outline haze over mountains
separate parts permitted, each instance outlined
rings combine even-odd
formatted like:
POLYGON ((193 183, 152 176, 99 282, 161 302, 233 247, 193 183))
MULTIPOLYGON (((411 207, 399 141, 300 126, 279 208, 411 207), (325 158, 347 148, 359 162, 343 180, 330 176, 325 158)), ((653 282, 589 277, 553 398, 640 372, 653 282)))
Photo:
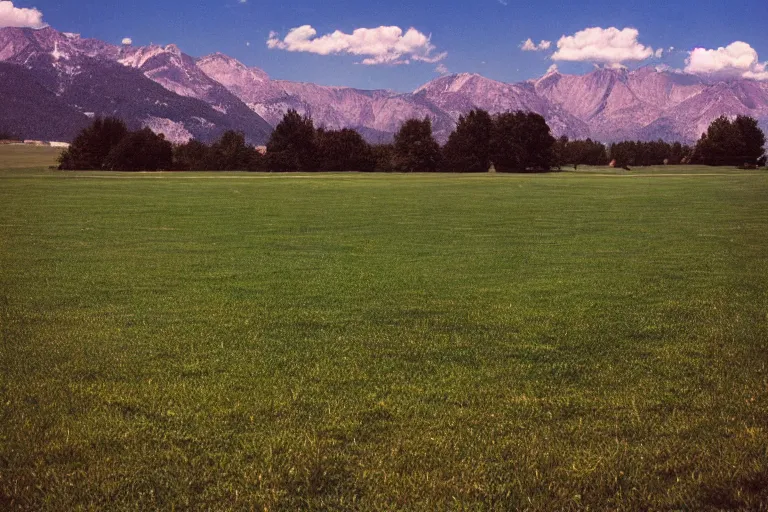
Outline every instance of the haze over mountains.
POLYGON ((509 85, 471 73, 440 77, 410 93, 325 86, 271 79, 265 72, 218 53, 197 59, 184 54, 176 45, 135 47, 128 45, 118 46, 46 28, 0 28, 0 129, 15 132, 24 137, 52 140, 70 140, 94 116, 117 115, 134 128, 148 126, 178 143, 193 137, 209 142, 229 128, 242 131, 250 143, 263 144, 289 107, 313 117, 316 126, 357 128, 372 143, 388 141, 406 119, 431 117, 436 137, 444 143, 460 115, 478 107, 493 113, 526 109, 543 115, 556 135, 610 141, 630 139, 694 142, 716 116, 743 114, 755 117, 768 129, 768 83, 744 79, 717 81, 679 72, 646 67, 635 70, 600 68, 581 76, 551 72, 538 79, 509 85))

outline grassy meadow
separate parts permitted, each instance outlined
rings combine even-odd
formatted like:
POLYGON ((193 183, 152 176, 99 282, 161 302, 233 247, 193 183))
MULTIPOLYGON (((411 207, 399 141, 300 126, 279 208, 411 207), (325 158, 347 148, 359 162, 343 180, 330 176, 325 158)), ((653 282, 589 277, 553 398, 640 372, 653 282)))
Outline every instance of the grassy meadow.
POLYGON ((8 145, 0 144, 0 170, 45 168, 57 165, 57 160, 63 149, 46 146, 8 145))
POLYGON ((543 175, 278 175, 235 173, 74 173, 47 170, 49 155, 9 155, 0 148, 0 481, 0 510, 397 510, 768 509, 768 172, 704 168, 592 169, 543 175))

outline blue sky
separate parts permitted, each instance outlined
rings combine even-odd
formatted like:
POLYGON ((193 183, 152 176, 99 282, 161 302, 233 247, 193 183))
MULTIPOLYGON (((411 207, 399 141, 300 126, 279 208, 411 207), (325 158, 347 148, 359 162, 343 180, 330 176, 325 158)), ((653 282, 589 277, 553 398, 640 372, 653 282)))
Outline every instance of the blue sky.
MULTIPOLYGON (((542 76, 553 63, 561 36, 573 36, 590 27, 623 29, 629 27, 637 30, 632 49, 640 56, 663 49, 662 55, 616 62, 598 61, 603 65, 624 65, 631 68, 648 64, 665 64, 680 70, 694 48, 715 49, 743 40, 759 57, 751 67, 740 69, 762 79, 768 57, 768 0, 717 0, 585 2, 491 0, 397 1, 388 2, 341 0, 276 2, 260 0, 132 0, 84 0, 66 3, 59 0, 14 0, 15 8, 38 8, 45 22, 57 29, 117 43, 129 36, 135 45, 175 43, 188 54, 200 56, 219 51, 264 70, 274 78, 367 88, 384 88, 409 91, 445 72, 475 72, 494 79, 511 82, 542 76), (367 65, 360 63, 371 54, 353 54, 356 42, 342 38, 335 50, 310 40, 338 30, 349 36, 355 29, 398 26, 404 33, 411 27, 429 39, 428 50, 424 45, 412 53, 386 55, 390 63, 367 65), (317 34, 296 43, 284 42, 291 28, 310 25, 317 34), (522 51, 521 44, 530 37, 537 46, 542 40, 551 42, 548 50, 522 51), (267 48, 267 41, 273 31, 274 48, 267 48)), ((556 61, 561 72, 582 73, 594 68, 594 54, 578 54, 556 61)), ((701 71, 722 72, 718 54, 701 52, 701 71)), ((591 33, 598 38, 609 32, 591 33)), ((571 42, 577 45, 584 33, 571 42)))

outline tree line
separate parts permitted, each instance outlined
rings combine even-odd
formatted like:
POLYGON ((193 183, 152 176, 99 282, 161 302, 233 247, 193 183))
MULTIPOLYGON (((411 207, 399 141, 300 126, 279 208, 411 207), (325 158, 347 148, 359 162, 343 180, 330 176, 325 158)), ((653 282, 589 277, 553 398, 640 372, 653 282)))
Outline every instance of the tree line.
POLYGON ((693 163, 721 166, 736 166, 753 167, 766 165, 766 156, 763 151, 766 140, 765 135, 754 118, 739 115, 733 121, 724 115, 716 119, 709 125, 706 133, 702 134, 694 149, 692 156, 693 163))
POLYGON ((607 145, 589 139, 569 141, 567 137, 562 137, 556 141, 555 150, 558 166, 571 166, 576 168, 580 165, 602 166, 611 164, 616 167, 630 168, 634 166, 673 165, 692 163, 693 147, 678 142, 669 143, 662 140, 652 141, 624 141, 607 145))
POLYGON ((243 133, 226 131, 211 145, 194 140, 175 146, 148 128, 130 132, 123 121, 115 118, 97 119, 80 133, 59 159, 61 169, 133 171, 174 170, 201 171, 236 170, 282 172, 348 172, 487 172, 492 165, 497 172, 542 172, 569 166, 609 164, 620 167, 692 163, 710 165, 765 165, 764 145, 765 137, 754 119, 740 115, 733 120, 723 117, 715 120, 694 147, 662 141, 626 141, 607 145, 593 140, 570 140, 566 137, 554 138, 544 118, 537 113, 518 111, 492 115, 483 110, 475 109, 460 117, 446 144, 442 148, 434 138, 430 119, 410 119, 403 124, 390 144, 370 145, 356 130, 316 128, 311 117, 289 110, 271 134, 264 154, 246 143, 243 133))

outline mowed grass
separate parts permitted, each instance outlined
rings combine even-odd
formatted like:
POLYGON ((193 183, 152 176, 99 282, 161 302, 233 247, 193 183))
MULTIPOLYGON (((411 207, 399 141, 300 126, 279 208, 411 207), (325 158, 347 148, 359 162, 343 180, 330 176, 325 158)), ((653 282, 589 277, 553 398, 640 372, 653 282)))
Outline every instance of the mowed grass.
POLYGON ((106 509, 383 510, 766 509, 768 498, 768 173, 702 169, 699 176, 601 176, 566 173, 534 176, 155 174, 62 173, 38 170, 0 171, 0 508, 47 510, 106 509))

